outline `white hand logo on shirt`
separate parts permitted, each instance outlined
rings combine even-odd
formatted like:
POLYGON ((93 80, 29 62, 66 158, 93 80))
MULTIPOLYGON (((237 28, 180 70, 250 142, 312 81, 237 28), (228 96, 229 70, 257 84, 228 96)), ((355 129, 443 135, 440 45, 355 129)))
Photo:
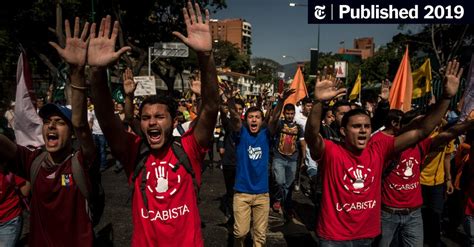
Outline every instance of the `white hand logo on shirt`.
POLYGON ((412 171, 413 165, 414 165, 412 160, 411 159, 407 161, 406 164, 406 170, 404 171, 404 175, 407 177, 411 177, 413 174, 413 169, 412 171))
POLYGON ((365 178, 362 174, 362 170, 358 169, 356 169, 353 173, 355 180, 353 184, 353 187, 356 189, 360 189, 364 187, 364 180, 367 175, 365 175, 365 178))
POLYGON ((156 192, 160 193, 165 192, 168 190, 168 174, 166 171, 166 177, 165 174, 165 170, 163 166, 157 166, 159 167, 155 167, 155 173, 157 180, 157 184, 155 188, 156 192))

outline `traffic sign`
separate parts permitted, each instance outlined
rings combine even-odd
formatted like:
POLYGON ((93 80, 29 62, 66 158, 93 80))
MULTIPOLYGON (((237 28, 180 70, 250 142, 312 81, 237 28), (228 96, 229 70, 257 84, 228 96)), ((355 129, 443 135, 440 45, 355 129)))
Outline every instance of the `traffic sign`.
POLYGON ((174 42, 170 42, 168 43, 155 43, 154 47, 150 47, 150 54, 157 57, 188 57, 189 55, 189 49, 184 43, 174 42))

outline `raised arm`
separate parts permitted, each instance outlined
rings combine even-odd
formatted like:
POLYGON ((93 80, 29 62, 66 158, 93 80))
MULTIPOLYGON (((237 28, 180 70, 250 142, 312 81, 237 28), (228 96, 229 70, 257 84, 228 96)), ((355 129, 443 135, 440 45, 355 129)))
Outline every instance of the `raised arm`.
POLYGON ((3 134, 0 134, 0 147, 1 145, 0 152, 0 160, 14 160, 17 154, 17 148, 16 144, 3 134))
POLYGON ((230 115, 230 120, 229 118, 228 123, 232 131, 238 131, 240 130, 242 126, 242 122, 240 114, 237 111, 235 103, 235 96, 236 92, 231 85, 226 82, 225 82, 221 85, 223 85, 223 89, 225 98, 227 98, 227 102, 230 115))
POLYGON ((126 136, 126 132, 119 118, 115 117, 114 112, 114 108, 111 94, 108 87, 106 70, 107 66, 118 60, 123 53, 130 49, 130 47, 122 47, 119 51, 115 51, 116 40, 119 30, 119 25, 116 20, 111 31, 111 17, 108 16, 102 19, 98 33, 96 33, 96 24, 92 23, 90 31, 90 38, 87 58, 87 62, 91 68, 91 89, 95 113, 100 126, 114 155, 120 159, 122 155, 126 153, 128 146, 124 141, 126 136))
POLYGON ((339 88, 341 83, 342 82, 336 80, 333 76, 324 76, 323 78, 319 77, 316 79, 315 92, 315 100, 312 108, 308 117, 305 129, 305 139, 311 153, 311 155, 315 160, 319 159, 324 151, 324 144, 323 139, 319 133, 320 129, 322 114, 322 101, 328 101, 334 98, 340 97, 346 94, 346 88, 339 88))
POLYGON ((80 35, 80 19, 76 16, 74 24, 74 30, 71 34, 70 24, 66 18, 65 22, 66 44, 64 48, 53 42, 49 42, 56 50, 61 57, 69 64, 70 70, 70 76, 72 96, 71 107, 72 105, 72 123, 76 137, 78 138, 83 154, 84 159, 90 162, 94 160, 96 152, 95 146, 92 137, 92 133, 87 120, 87 110, 86 97, 85 93, 87 89, 85 82, 85 73, 84 75, 87 51, 87 35, 89 27, 88 21, 84 26, 80 35))
POLYGON ((199 145, 207 147, 213 137, 213 132, 217 119, 219 99, 217 73, 212 52, 212 40, 209 25, 209 11, 205 10, 205 21, 203 21, 201 10, 197 3, 193 6, 191 2, 188 2, 188 8, 183 8, 183 12, 187 33, 187 37, 178 32, 172 32, 180 39, 197 53, 201 75, 201 97, 202 101, 195 128, 193 133, 199 145))
POLYGON ((276 130, 278 121, 280 117, 284 104, 285 100, 291 95, 295 93, 297 91, 294 89, 285 89, 282 93, 281 97, 279 97, 277 104, 270 117, 268 120, 268 127, 269 131, 272 136, 274 135, 276 130))
POLYGON ((123 74, 123 86, 125 95, 124 104, 125 122, 126 122, 130 125, 131 125, 134 118, 134 105, 133 103, 134 93, 136 89, 137 84, 133 79, 133 73, 131 69, 127 68, 123 74))
POLYGON ((441 151, 443 149, 439 149, 445 147, 447 143, 465 132, 474 129, 474 119, 470 119, 455 125, 445 131, 441 132, 440 134, 433 138, 432 144, 430 146, 430 150, 429 152, 437 151, 441 151))
POLYGON ((429 135, 439 123, 446 112, 452 98, 457 92, 459 85, 461 74, 462 76, 463 69, 459 67, 459 63, 455 60, 449 62, 446 71, 443 83, 443 94, 441 98, 431 110, 416 127, 396 137, 394 148, 395 153, 401 152, 410 146, 419 142, 429 135))

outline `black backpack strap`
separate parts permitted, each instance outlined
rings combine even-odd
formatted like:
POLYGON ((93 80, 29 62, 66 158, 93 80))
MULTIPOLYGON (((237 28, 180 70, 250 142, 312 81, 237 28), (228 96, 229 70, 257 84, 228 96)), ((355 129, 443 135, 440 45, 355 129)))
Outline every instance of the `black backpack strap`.
POLYGON ((78 152, 75 152, 73 155, 71 162, 72 162, 72 168, 71 166, 73 177, 74 181, 75 180, 76 184, 79 189, 81 193, 86 199, 86 200, 90 200, 90 192, 89 188, 84 171, 84 170, 80 163, 78 159, 78 152))
POLYGON ((178 132, 180 135, 181 137, 185 132, 185 131, 182 125, 183 124, 178 124, 177 127, 178 132))
POLYGON ((172 170, 175 171, 179 168, 179 165, 182 165, 183 167, 187 172, 187 173, 191 175, 195 190, 197 197, 199 194, 199 186, 197 182, 195 177, 195 173, 192 167, 188 157, 183 147, 181 142, 181 138, 177 137, 175 137, 171 147, 174 154, 177 158, 178 159, 178 163, 176 164, 172 170))
POLYGON ((48 153, 47 151, 44 151, 38 155, 33 161, 30 168, 30 176, 31 190, 33 190, 35 181, 41 167, 48 153))

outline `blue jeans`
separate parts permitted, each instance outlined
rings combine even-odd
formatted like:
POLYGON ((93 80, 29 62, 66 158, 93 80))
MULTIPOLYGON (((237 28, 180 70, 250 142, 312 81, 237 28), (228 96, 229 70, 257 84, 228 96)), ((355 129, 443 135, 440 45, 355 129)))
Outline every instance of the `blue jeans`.
POLYGON ((319 247, 371 247, 374 239, 370 238, 368 239, 349 240, 347 241, 336 241, 321 239, 319 241, 319 247))
POLYGON ((318 166, 317 162, 312 159, 309 148, 310 147, 306 146, 306 150, 305 165, 307 166, 307 170, 306 171, 308 175, 310 178, 317 175, 318 170, 318 166))
POLYGON ((14 247, 20 236, 22 229, 22 217, 21 215, 16 217, 9 221, 2 223, 0 223, 0 246, 5 247, 14 247))
POLYGON ((97 149, 98 149, 98 153, 100 157, 100 167, 102 168, 106 168, 107 166, 107 161, 106 144, 106 140, 104 135, 101 135, 93 134, 93 139, 97 149))
POLYGON ((418 246, 423 247, 423 222, 422 218, 421 209, 418 209, 406 215, 398 214, 393 214, 382 210, 381 218, 382 226, 382 235, 379 246, 381 247, 396 246, 407 246, 414 247, 418 246))
POLYGON ((464 230, 468 237, 468 244, 465 246, 469 246, 474 247, 474 216, 466 215, 464 223, 464 230))
POLYGON ((297 163, 297 161, 291 161, 283 159, 277 158, 273 158, 273 172, 276 182, 278 186, 278 190, 275 195, 275 199, 278 201, 281 201, 287 204, 287 200, 289 189, 293 182, 295 178, 297 163))

